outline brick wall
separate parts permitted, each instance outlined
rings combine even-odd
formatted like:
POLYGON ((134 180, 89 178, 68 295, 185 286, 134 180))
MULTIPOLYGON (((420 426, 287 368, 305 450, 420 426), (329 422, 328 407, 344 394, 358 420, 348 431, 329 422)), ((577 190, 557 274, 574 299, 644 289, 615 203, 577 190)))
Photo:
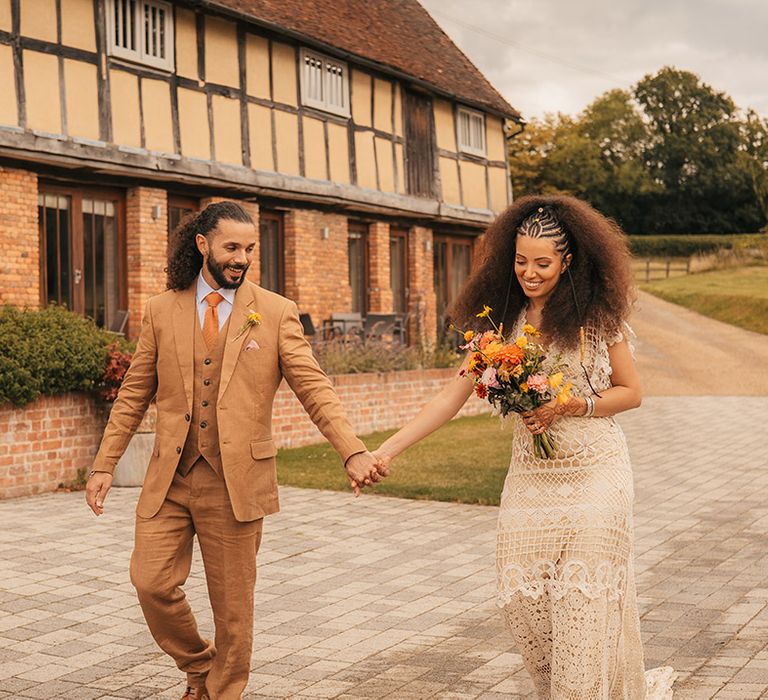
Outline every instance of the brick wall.
POLYGON ((415 226, 411 230, 408 240, 409 287, 410 291, 409 300, 409 338, 414 342, 423 342, 432 343, 436 342, 436 298, 434 287, 433 234, 431 229, 423 227, 415 226))
POLYGON ((2 253, 0 260, 0 304, 10 304, 21 307, 39 308, 40 304, 40 274, 38 216, 38 192, 37 175, 31 172, 0 166, 0 249, 2 253))
POLYGON ((168 220, 167 193, 164 189, 141 187, 127 189, 126 200, 126 228, 128 307, 130 313, 126 333, 130 337, 137 337, 141 326, 141 320, 146 302, 152 296, 164 291, 166 287, 167 243, 168 220), (160 213, 157 218, 153 218, 153 210, 160 213))
POLYGON ((369 261, 369 282, 370 292, 369 301, 370 311, 387 313, 393 310, 393 296, 391 288, 390 267, 390 225, 385 223, 376 222, 369 225, 368 245, 369 261))
MULTIPOLYGON (((14 497, 54 490, 62 483, 73 482, 80 468, 89 469, 100 442, 104 426, 104 413, 89 394, 69 394, 56 397, 44 397, 22 409, 15 408, 8 404, 0 406, 0 498, 14 497)), ((400 426, 408 420, 454 376, 456 369, 434 369, 375 374, 342 375, 331 378, 354 429, 360 435, 400 426)), ((279 447, 292 447, 322 442, 323 438, 287 385, 283 383, 278 391, 273 408, 273 435, 279 447)), ((475 415, 489 411, 488 404, 472 396, 459 415, 475 415)), ((155 415, 153 406, 139 430, 153 429, 155 415)))
POLYGON ((93 458, 98 448, 104 423, 102 412, 90 395, 73 393, 54 397, 44 397, 21 409, 16 409, 7 404, 0 407, 0 499, 55 490, 60 484, 73 482, 80 468, 90 469, 93 458))
POLYGON ((323 320, 333 312, 350 312, 352 302, 349 281, 348 236, 347 217, 304 208, 285 211, 284 222, 285 248, 285 292, 287 297, 295 301, 302 312, 310 313, 316 328, 320 328, 323 320), (322 228, 328 228, 328 237, 323 239, 322 228))
MULTIPOLYGON (((456 373, 456 369, 432 369, 373 374, 355 374, 332 376, 331 380, 356 433, 362 435, 401 426, 416 414, 423 404, 435 396, 456 373)), ((304 411, 298 400, 283 381, 278 391, 273 408, 273 434, 276 444, 281 448, 302 446, 323 441, 323 437, 304 411)), ((481 401, 473 395, 460 411, 459 416, 477 415, 490 412, 490 408, 486 401, 481 401)))

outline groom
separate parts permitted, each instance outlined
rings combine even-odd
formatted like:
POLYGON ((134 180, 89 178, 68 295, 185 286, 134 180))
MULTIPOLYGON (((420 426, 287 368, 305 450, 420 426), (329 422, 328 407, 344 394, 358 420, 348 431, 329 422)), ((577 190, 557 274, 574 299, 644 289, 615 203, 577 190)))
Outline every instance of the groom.
POLYGON ((316 425, 341 456, 354 492, 380 478, 375 459, 355 436, 331 384, 315 360, 303 334, 295 304, 244 279, 256 247, 256 229, 249 215, 235 202, 219 202, 207 207, 178 230, 168 265, 168 291, 150 299, 144 313, 138 345, 114 406, 87 484, 86 501, 96 515, 102 514, 116 465, 153 397, 157 403, 156 439, 136 511, 135 544, 129 573, 154 640, 187 675, 187 690, 182 699, 238 700, 247 684, 252 646, 253 596, 263 517, 278 511, 274 445, 271 432, 272 403, 281 379, 285 378, 316 425), (182 587, 189 575, 195 534, 200 546, 215 625, 215 642, 201 638, 182 587))

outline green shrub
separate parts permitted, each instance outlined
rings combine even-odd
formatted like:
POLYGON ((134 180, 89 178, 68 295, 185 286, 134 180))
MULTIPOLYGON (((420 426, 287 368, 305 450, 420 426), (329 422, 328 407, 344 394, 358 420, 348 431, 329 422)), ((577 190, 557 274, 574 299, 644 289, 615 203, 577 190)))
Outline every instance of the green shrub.
POLYGON ((751 247, 768 248, 768 234, 734 234, 732 235, 665 235, 629 236, 629 244, 632 254, 638 257, 689 257, 696 254, 712 253, 724 249, 742 249, 751 247))
POLYGON ((10 306, 0 307, 0 404, 8 402, 21 406, 33 401, 42 394, 53 395, 73 391, 94 390, 103 379, 106 360, 106 347, 114 340, 114 336, 98 328, 92 320, 86 319, 59 306, 51 306, 42 310, 20 310, 10 306))

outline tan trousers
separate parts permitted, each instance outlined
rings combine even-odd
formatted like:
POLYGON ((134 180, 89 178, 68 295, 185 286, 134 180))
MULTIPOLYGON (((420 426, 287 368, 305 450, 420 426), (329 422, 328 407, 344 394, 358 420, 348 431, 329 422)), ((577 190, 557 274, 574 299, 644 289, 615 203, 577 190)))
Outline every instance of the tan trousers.
POLYGON ((261 540, 262 520, 239 522, 235 519, 224 481, 202 457, 184 477, 177 472, 160 511, 152 518, 136 517, 135 546, 131 560, 130 572, 148 627, 159 646, 174 659, 178 667, 187 674, 188 684, 194 687, 206 686, 212 700, 239 700, 248 681, 253 637, 253 606, 256 575, 256 556, 261 540), (207 586, 215 624, 215 644, 201 637, 193 614, 181 587, 189 577, 195 533, 198 538, 204 564, 207 586))

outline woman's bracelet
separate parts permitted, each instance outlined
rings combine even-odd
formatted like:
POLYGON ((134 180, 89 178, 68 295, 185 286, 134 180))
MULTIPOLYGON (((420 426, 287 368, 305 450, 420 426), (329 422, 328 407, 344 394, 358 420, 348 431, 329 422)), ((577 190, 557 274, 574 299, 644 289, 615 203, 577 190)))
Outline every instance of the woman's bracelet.
POLYGON ((586 410, 583 417, 592 417, 594 413, 595 407, 595 400, 590 396, 585 397, 586 406, 586 410))

